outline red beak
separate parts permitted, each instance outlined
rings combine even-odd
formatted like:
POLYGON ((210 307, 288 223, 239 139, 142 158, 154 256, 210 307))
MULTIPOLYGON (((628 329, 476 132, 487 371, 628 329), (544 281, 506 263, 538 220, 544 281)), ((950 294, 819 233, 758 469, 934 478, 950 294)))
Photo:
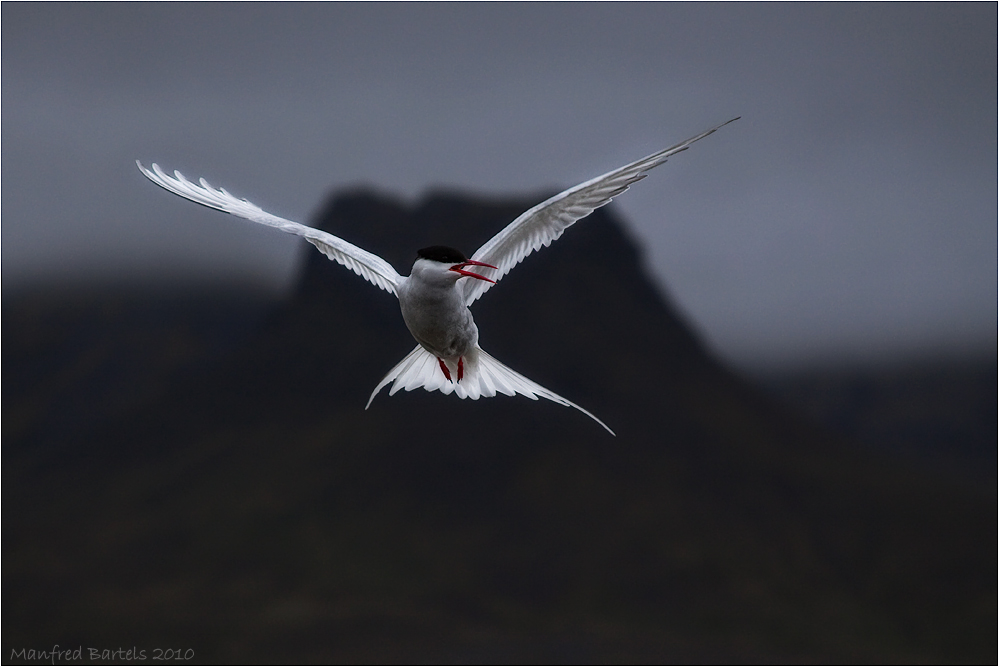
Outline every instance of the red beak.
POLYGON ((495 281, 478 274, 464 270, 466 267, 471 265, 497 269, 497 267, 481 262, 473 260, 466 260, 466 261, 449 268, 450 271, 454 271, 462 276, 474 278, 486 281, 495 284, 495 281))

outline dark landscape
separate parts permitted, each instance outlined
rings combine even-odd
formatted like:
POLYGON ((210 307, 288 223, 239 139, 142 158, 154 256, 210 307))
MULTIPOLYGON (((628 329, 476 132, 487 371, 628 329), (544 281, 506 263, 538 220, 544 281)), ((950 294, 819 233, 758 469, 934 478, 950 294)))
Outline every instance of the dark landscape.
MULTIPOLYGON (((193 649, 196 663, 996 663, 997 608, 996 359, 879 371, 826 372, 750 380, 717 362, 642 272, 642 256, 606 207, 527 260, 473 307, 485 350, 517 371, 590 410, 617 432, 616 439, 580 413, 549 402, 503 397, 475 402, 419 391, 365 401, 380 378, 414 346, 393 298, 313 251, 294 294, 279 303, 241 293, 172 293, 140 287, 5 295, 3 303, 3 657, 14 664, 12 650, 78 647, 101 649, 193 649)), ((360 189, 332 198, 316 223, 409 271, 416 248, 444 242, 470 253, 523 210, 541 200, 485 200, 442 191, 412 206, 360 189)))

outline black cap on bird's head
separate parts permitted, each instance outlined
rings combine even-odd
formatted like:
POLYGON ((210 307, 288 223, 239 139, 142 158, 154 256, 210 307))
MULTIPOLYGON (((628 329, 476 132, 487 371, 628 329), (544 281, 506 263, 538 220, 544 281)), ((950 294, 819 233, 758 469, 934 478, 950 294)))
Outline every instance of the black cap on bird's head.
POLYGON ((495 281, 475 273, 464 270, 468 265, 481 266, 494 269, 498 267, 482 262, 468 259, 457 249, 447 246, 438 245, 424 248, 417 251, 417 257, 444 264, 455 264, 447 270, 453 271, 461 276, 470 277, 495 283, 495 281))
POLYGON ((458 263, 467 261, 467 259, 461 251, 451 247, 439 245, 419 249, 417 252, 418 257, 447 264, 458 263))

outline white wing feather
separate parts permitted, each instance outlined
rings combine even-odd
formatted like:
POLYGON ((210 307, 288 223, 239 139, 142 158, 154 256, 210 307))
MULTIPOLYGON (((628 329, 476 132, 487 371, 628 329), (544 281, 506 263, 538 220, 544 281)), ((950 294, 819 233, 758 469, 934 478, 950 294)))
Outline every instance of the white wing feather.
MULTIPOLYGON (((389 397, 401 390, 412 391, 421 387, 428 391, 440 391, 445 394, 455 393, 459 398, 477 400, 481 397, 488 398, 500 393, 510 396, 520 394, 532 400, 542 397, 564 406, 575 408, 595 421, 613 435, 613 431, 591 413, 572 402, 532 381, 509 368, 477 347, 464 356, 464 376, 460 382, 454 383, 445 377, 435 356, 418 344, 402 361, 390 370, 373 391, 365 408, 368 408, 379 391, 390 383, 389 397)), ((449 360, 445 360, 453 377, 457 377, 457 367, 449 360)))
POLYGON ((196 203, 302 237, 317 248, 330 259, 346 267, 378 287, 397 295, 397 289, 402 277, 387 261, 331 234, 268 213, 246 200, 235 197, 222 188, 214 189, 204 178, 200 179, 200 185, 190 182, 177 170, 172 177, 168 175, 154 162, 150 170, 137 161, 140 171, 154 183, 167 190, 196 203))
MULTIPOLYGON (((566 229, 628 189, 630 185, 644 178, 649 170, 662 164, 669 157, 684 150, 691 144, 739 118, 735 118, 710 129, 673 146, 578 185, 552 197, 527 211, 521 215, 476 251, 470 259, 497 266, 498 270, 483 269, 484 274, 497 282, 532 252, 549 245, 560 237, 566 229)), ((465 282, 465 303, 469 306, 494 284, 476 279, 465 282)))

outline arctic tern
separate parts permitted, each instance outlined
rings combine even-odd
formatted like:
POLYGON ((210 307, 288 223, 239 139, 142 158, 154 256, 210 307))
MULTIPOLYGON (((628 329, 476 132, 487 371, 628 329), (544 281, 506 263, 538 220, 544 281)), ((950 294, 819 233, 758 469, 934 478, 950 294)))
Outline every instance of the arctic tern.
POLYGON ((203 178, 195 185, 176 170, 171 178, 154 162, 149 170, 137 161, 140 171, 157 185, 190 201, 302 237, 325 255, 398 298, 405 324, 419 344, 378 383, 368 400, 366 410, 379 391, 391 382, 390 396, 402 389, 409 391, 419 388, 472 399, 495 396, 497 392, 512 396, 520 394, 536 401, 539 396, 585 413, 613 435, 613 431, 590 412, 506 367, 478 347, 478 331, 468 307, 532 252, 557 240, 567 228, 616 197, 673 155, 739 118, 735 118, 661 151, 597 177, 554 196, 523 213, 468 258, 458 250, 444 245, 420 249, 409 277, 401 276, 387 261, 329 233, 269 214, 245 199, 236 198, 224 189, 213 187, 203 178))

